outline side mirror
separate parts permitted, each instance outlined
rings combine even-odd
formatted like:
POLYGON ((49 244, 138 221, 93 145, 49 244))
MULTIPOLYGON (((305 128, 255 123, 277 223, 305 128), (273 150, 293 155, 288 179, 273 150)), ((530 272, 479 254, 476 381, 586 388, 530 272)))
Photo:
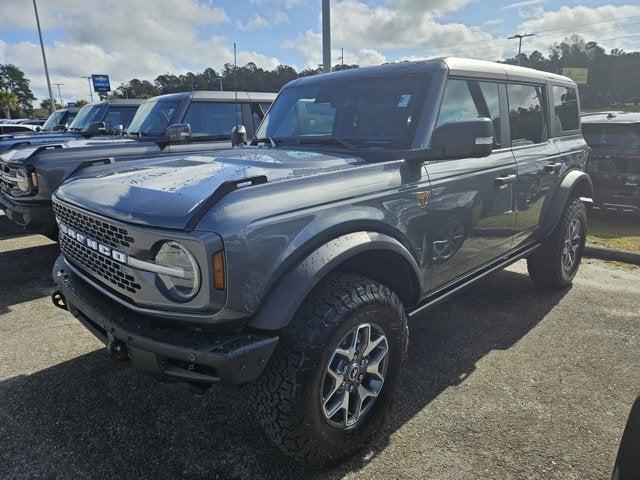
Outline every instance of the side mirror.
POLYGON ((41 131, 41 127, 40 126, 36 126, 35 130, 36 132, 40 132, 41 131))
POLYGON ((174 124, 167 127, 165 131, 165 135, 169 140, 173 142, 184 141, 191 137, 191 129, 190 124, 184 123, 186 124, 174 124))
POLYGON ((436 149, 441 149, 445 159, 473 158, 479 158, 489 156, 493 149, 495 131, 492 120, 488 118, 481 118, 476 120, 453 122, 446 123, 436 128, 433 132, 431 140, 431 148, 436 149))
POLYGON ((113 127, 112 132, 113 136, 123 136, 124 132, 124 126, 120 124, 113 127))
POLYGON ((247 141, 247 135, 246 128, 242 125, 238 125, 234 127, 231 133, 231 140, 232 146, 246 145, 247 141))
POLYGON ((103 122, 95 122, 90 124, 89 124, 87 128, 86 129, 86 133, 93 135, 100 133, 105 133, 106 131, 105 123, 103 122))

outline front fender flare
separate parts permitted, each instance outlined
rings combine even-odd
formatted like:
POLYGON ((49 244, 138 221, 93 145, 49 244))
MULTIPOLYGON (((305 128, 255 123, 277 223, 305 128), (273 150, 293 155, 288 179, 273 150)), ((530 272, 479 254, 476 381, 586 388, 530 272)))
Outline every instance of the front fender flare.
POLYGON ((548 236, 556 227, 561 217, 568 200, 577 191, 577 196, 590 204, 593 193, 593 186, 592 181, 588 174, 579 170, 570 170, 564 177, 554 193, 553 199, 547 210, 545 220, 543 224, 543 236, 548 236))
POLYGON ((342 263, 352 257, 363 252, 381 250, 397 253, 406 261, 415 277, 416 292, 412 292, 416 298, 419 294, 421 274, 420 269, 415 259, 407 249, 396 239, 385 234, 367 231, 345 234, 326 243, 311 253, 289 271, 285 272, 268 295, 256 314, 249 323, 249 327, 267 330, 277 330, 287 326, 304 300, 314 287, 329 273, 342 263))

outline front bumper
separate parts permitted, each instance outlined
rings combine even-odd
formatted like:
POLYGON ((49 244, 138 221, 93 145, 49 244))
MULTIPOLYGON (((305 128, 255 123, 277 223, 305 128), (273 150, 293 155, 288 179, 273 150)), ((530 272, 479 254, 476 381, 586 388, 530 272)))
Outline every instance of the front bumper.
POLYGON ((57 228, 51 203, 38 203, 28 204, 17 201, 3 193, 0 196, 0 204, 4 210, 8 219, 17 224, 32 232, 39 233, 50 236, 55 233, 57 228))
POLYGON ((67 309, 89 330, 106 345, 112 346, 116 344, 125 346, 125 358, 131 361, 133 366, 145 372, 168 380, 186 382, 200 387, 215 383, 239 385, 253 381, 260 376, 278 342, 278 336, 264 336, 247 333, 225 333, 203 330, 196 330, 174 325, 152 318, 139 315, 108 299, 80 279, 68 266, 61 254, 53 266, 53 279, 57 291, 54 295, 56 305, 67 309))

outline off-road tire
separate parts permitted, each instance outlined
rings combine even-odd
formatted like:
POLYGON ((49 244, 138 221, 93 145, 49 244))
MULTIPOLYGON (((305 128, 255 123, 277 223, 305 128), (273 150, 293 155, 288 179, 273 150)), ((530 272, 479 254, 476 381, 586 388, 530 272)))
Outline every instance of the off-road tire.
POLYGON ((301 462, 325 465, 334 464, 343 457, 364 446, 377 431, 391 405, 406 355, 408 340, 407 316, 397 295, 385 286, 367 278, 350 274, 332 274, 322 281, 307 297, 288 326, 281 334, 279 344, 258 384, 258 400, 257 409, 259 420, 267 436, 286 454, 301 462), (383 385, 378 397, 362 420, 351 429, 338 429, 328 423, 321 410, 320 399, 321 384, 329 358, 346 332, 364 322, 373 322, 383 330, 389 344, 387 368, 383 385))
POLYGON ((531 255, 527 260, 528 271, 531 279, 540 286, 547 289, 562 289, 570 286, 578 270, 582 256, 586 239, 587 227, 587 216, 585 206, 579 198, 570 198, 555 229, 543 242, 542 246, 531 255), (580 232, 581 240, 577 252, 577 259, 572 269, 566 270, 562 264, 562 255, 568 230, 576 218, 580 223, 580 232))

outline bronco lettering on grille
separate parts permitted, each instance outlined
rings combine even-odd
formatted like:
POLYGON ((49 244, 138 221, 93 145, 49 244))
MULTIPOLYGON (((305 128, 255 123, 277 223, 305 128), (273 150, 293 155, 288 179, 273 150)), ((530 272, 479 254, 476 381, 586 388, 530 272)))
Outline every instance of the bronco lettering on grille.
POLYGON ((103 255, 123 264, 127 264, 128 257, 126 253, 119 251, 101 243, 79 232, 73 228, 57 220, 60 232, 68 237, 85 246, 103 255))

